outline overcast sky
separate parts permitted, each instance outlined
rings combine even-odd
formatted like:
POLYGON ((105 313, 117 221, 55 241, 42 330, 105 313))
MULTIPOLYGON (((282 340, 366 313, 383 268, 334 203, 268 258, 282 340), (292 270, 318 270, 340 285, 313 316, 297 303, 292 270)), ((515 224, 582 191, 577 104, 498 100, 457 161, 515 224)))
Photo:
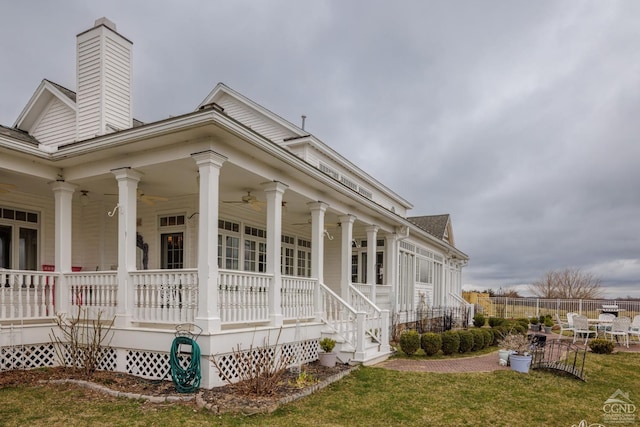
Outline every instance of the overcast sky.
POLYGON ((415 205, 411 215, 451 213, 457 246, 472 258, 463 275, 464 288, 522 289, 551 269, 578 267, 601 276, 608 297, 640 296, 640 1, 424 1, 300 1, 31 1, 0 0, 0 124, 11 126, 43 77, 75 90, 75 37, 104 15, 116 23, 119 32, 134 42, 134 117, 147 122, 192 111, 220 81, 297 125, 306 114, 306 129, 415 205))

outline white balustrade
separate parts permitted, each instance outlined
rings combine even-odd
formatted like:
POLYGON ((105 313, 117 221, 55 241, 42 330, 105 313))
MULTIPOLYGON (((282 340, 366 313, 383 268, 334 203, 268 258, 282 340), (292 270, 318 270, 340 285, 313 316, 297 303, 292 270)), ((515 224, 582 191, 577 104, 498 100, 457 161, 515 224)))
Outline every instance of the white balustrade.
POLYGON ((69 305, 72 315, 77 315, 79 309, 82 308, 86 309, 86 314, 89 319, 96 319, 99 314, 101 319, 110 319, 115 315, 117 303, 117 295, 118 285, 116 272, 74 272, 65 275, 69 292, 69 305))
POLYGON ((50 272, 24 271, 17 270, 0 270, 0 320, 19 319, 31 319, 51 317, 54 315, 54 288, 58 274, 50 272))
POLYGON ((283 276, 282 281, 281 300, 282 312, 285 319, 309 319, 314 317, 314 289, 318 280, 305 278, 288 276, 283 276))
POLYGON ((345 301, 323 284, 320 284, 321 294, 321 310, 324 316, 324 320, 335 332, 341 336, 355 348, 357 347, 358 339, 357 333, 358 329, 357 319, 359 314, 345 301))
POLYGON ((158 323, 188 323, 194 321, 197 305, 198 284, 197 269, 185 269, 183 270, 144 270, 130 273, 134 289, 133 320, 141 322, 158 323))
POLYGON ((350 302, 357 312, 365 312, 366 314, 364 322, 364 333, 371 339, 381 344, 388 344, 388 319, 389 313, 380 309, 361 292, 355 286, 351 285, 350 288, 350 302))
POLYGON ((264 274, 227 270, 219 270, 218 301, 218 307, 222 323, 239 323, 262 322, 269 321, 269 306, 268 291, 270 286, 272 286, 272 276, 264 274))

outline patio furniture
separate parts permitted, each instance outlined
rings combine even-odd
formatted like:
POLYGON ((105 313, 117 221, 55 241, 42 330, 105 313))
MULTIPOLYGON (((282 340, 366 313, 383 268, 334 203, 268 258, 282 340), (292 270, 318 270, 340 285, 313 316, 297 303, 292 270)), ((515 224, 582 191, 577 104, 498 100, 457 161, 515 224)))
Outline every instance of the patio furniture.
POLYGON ((640 341, 640 315, 635 315, 632 322, 630 325, 629 330, 629 335, 631 336, 635 336, 639 343, 640 341))
POLYGON ((563 322, 558 314, 556 312, 556 321, 560 327, 560 338, 564 337, 563 336, 563 332, 566 331, 574 331, 573 318, 577 313, 569 312, 571 313, 567 313, 567 322, 563 322))
POLYGON ((610 330, 613 320, 617 317, 611 313, 601 313, 598 317, 598 322, 595 326, 596 332, 596 336, 603 334, 608 330, 610 330))
POLYGON ((582 315, 574 315, 573 318, 574 332, 574 336, 573 343, 575 343, 577 336, 584 334, 585 336, 585 345, 587 344, 588 340, 590 334, 593 334, 597 336, 596 330, 591 330, 589 326, 589 322, 587 317, 582 315))
POLYGON ((611 329, 605 332, 605 336, 610 335, 612 340, 614 336, 624 338, 625 346, 629 349, 629 328, 631 323, 631 319, 625 316, 615 318, 611 325, 611 329))

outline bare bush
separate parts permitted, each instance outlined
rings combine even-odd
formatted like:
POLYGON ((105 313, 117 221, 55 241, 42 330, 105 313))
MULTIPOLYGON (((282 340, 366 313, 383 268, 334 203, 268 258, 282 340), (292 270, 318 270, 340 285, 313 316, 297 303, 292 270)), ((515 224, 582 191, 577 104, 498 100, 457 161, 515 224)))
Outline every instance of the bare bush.
POLYGON ((530 290, 537 296, 543 298, 585 299, 596 299, 601 297, 603 293, 601 282, 599 278, 591 273, 582 272, 579 268, 564 268, 566 269, 547 272, 541 280, 535 282, 530 286, 530 290))
POLYGON ((242 350, 239 344, 234 350, 233 348, 231 357, 236 368, 237 378, 225 374, 225 369, 221 366, 216 358, 212 356, 211 360, 218 371, 221 378, 225 381, 230 384, 234 383, 234 379, 238 380, 236 386, 244 393, 251 395, 265 396, 272 395, 281 383, 292 358, 283 354, 282 350, 282 346, 278 345, 280 335, 280 331, 275 346, 270 346, 267 338, 264 339, 263 345, 254 347, 253 343, 247 350, 242 350))
POLYGON ((102 311, 98 312, 96 319, 89 319, 86 308, 80 308, 76 316, 70 317, 59 314, 53 319, 61 332, 57 335, 52 328, 50 337, 54 345, 57 357, 62 366, 79 369, 89 378, 98 368, 104 356, 103 345, 108 346, 113 336, 111 329, 114 320, 107 322, 102 321, 102 311))

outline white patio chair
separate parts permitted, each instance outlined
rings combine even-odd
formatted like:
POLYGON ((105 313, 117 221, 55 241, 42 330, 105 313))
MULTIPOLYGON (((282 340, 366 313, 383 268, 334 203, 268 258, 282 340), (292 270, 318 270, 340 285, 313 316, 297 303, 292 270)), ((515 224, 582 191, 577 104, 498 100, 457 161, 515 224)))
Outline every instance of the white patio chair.
POLYGON ((598 322, 596 325, 596 329, 597 333, 596 336, 603 334, 610 329, 613 321, 617 317, 611 313, 601 313, 598 317, 598 322))
POLYGON ((629 331, 631 320, 629 317, 621 316, 623 317, 617 317, 614 319, 610 330, 605 331, 605 336, 610 335, 612 340, 614 336, 624 338, 625 346, 629 349, 629 331))
POLYGON ((575 343, 577 336, 584 334, 585 336, 585 345, 587 344, 588 340, 590 334, 593 334, 597 336, 597 331, 589 329, 589 323, 587 317, 582 315, 573 315, 574 336, 573 343, 575 343))
POLYGON ((630 325, 629 330, 629 335, 631 336, 635 336, 639 343, 640 341, 640 315, 635 315, 632 322, 630 325))
POLYGON ((560 327, 560 334, 559 339, 563 338, 563 332, 565 331, 569 331, 574 332, 573 320, 573 316, 577 314, 575 313, 569 312, 571 313, 567 313, 567 322, 563 322, 558 314, 556 312, 556 321, 557 323, 560 327))

